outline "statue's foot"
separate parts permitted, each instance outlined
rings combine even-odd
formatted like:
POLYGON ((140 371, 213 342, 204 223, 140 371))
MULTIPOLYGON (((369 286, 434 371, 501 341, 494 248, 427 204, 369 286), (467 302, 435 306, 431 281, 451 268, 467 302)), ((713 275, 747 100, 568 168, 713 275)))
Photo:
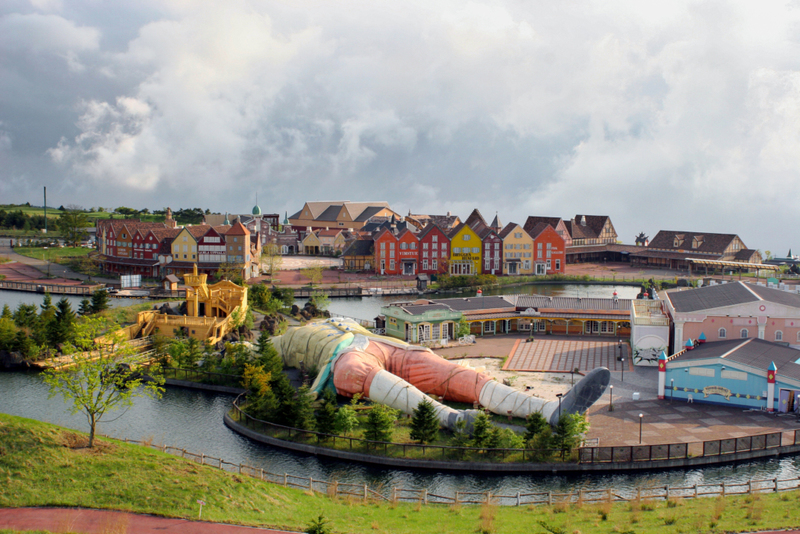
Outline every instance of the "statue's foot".
POLYGON ((561 414, 574 413, 585 413, 604 393, 610 381, 610 372, 607 368, 601 367, 592 370, 584 377, 566 394, 561 398, 560 405, 560 411, 557 406, 559 401, 552 401, 547 404, 552 404, 555 409, 550 416, 549 421, 552 426, 556 426, 561 414))

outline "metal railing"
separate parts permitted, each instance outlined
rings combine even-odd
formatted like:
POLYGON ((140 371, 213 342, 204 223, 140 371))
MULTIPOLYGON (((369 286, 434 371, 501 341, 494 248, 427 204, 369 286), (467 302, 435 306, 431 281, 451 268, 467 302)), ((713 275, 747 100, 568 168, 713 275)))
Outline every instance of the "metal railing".
POLYGON ((202 384, 223 386, 237 388, 242 388, 240 376, 207 371, 199 369, 183 368, 179 368, 164 366, 159 366, 152 369, 166 379, 180 380, 202 384))
POLYGON ((284 426, 258 419, 246 413, 239 405, 240 396, 233 402, 232 418, 248 428, 270 437, 298 443, 312 444, 336 450, 344 450, 376 456, 383 456, 412 459, 428 460, 526 462, 540 461, 544 458, 553 458, 562 453, 561 449, 549 449, 543 450, 512 448, 468 447, 375 441, 361 438, 330 434, 284 426), (344 449, 337 448, 337 444, 348 444, 344 449))

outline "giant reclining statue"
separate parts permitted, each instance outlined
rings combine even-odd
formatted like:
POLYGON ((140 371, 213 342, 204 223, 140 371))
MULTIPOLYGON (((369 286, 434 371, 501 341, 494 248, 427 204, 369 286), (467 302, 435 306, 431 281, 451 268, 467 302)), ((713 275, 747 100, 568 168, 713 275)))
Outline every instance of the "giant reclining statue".
POLYGON ((540 412, 551 425, 556 425, 561 414, 584 412, 602 396, 610 380, 610 371, 604 367, 592 370, 561 399, 560 408, 557 400, 548 401, 528 395, 497 382, 487 375, 445 360, 426 348, 411 345, 393 338, 376 335, 348 319, 333 318, 290 329, 286 334, 273 338, 273 344, 288 367, 316 368, 319 372, 310 389, 317 394, 328 388, 348 398, 360 393, 372 400, 409 414, 425 399, 432 402, 441 426, 454 430, 458 421, 464 420, 469 427, 477 412, 473 410, 455 410, 432 399, 427 395, 434 395, 443 399, 473 404, 477 403, 494 413, 525 418, 532 413, 540 412))

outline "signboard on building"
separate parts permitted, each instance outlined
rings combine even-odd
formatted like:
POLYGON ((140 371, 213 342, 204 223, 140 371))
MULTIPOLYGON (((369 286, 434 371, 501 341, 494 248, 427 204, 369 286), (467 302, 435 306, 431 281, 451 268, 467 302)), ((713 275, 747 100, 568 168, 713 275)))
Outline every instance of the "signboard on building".
POLYGON ((123 275, 120 277, 121 287, 122 289, 131 288, 137 288, 141 287, 141 275, 123 275))

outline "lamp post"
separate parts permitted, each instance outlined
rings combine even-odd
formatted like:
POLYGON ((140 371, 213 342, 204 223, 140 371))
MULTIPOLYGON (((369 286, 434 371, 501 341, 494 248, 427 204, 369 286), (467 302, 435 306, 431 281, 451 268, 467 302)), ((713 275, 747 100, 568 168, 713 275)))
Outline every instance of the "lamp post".
POLYGON ((609 402, 609 410, 610 412, 613 411, 613 385, 610 385, 609 388, 610 395, 609 396, 610 401, 609 402))
POLYGON ((641 412, 639 415, 639 444, 642 444, 642 429, 643 419, 643 415, 641 412))
POLYGON ((670 399, 670 403, 671 405, 674 397, 674 379, 670 379, 670 384, 671 392, 670 399))
POLYGON ((559 403, 558 410, 559 416, 559 420, 561 416, 561 401, 563 394, 564 393, 560 393, 556 395, 558 399, 559 403))
POLYGON ((621 358, 622 370, 621 381, 624 382, 624 378, 625 362, 625 358, 623 357, 621 358))

